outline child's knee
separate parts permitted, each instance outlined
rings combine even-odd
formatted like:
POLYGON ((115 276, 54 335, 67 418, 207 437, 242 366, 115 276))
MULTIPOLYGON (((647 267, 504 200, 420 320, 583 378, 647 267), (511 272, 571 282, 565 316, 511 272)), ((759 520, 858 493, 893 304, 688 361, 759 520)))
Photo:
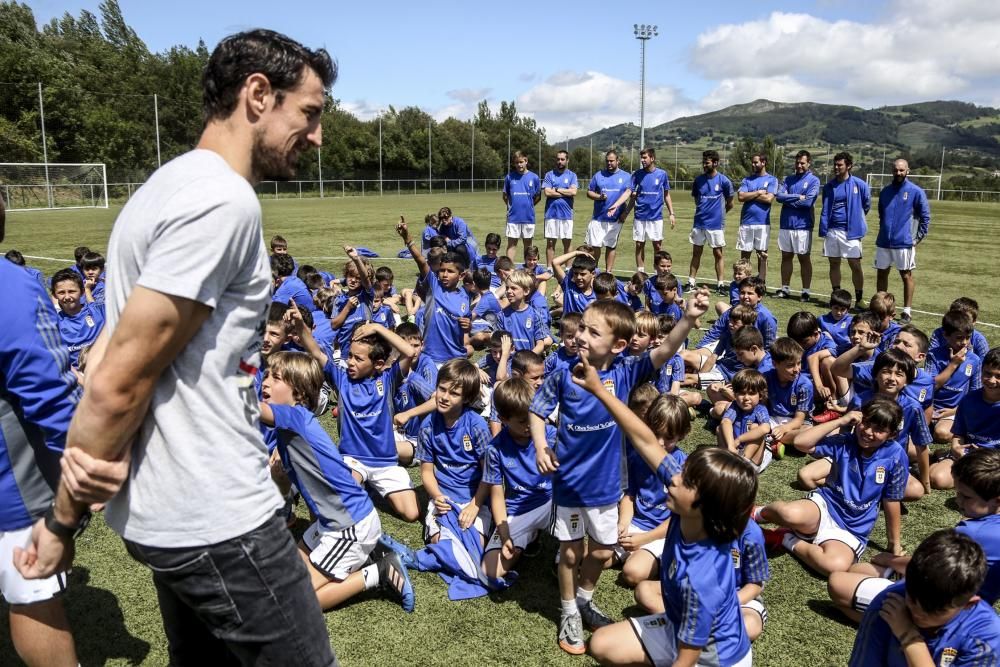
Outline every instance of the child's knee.
POLYGON ((560 548, 560 564, 570 568, 578 567, 583 557, 582 541, 575 542, 562 542, 560 548))
POLYGON ((817 486, 816 481, 812 473, 808 470, 808 466, 799 469, 797 476, 798 482, 803 489, 808 490, 814 490, 817 486))

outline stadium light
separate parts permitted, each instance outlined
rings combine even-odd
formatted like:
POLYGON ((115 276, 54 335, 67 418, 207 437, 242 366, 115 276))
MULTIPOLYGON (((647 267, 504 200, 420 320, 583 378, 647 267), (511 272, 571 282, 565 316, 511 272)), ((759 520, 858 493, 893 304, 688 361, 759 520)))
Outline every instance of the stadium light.
POLYGON ((639 40, 641 45, 640 54, 640 149, 645 148, 644 135, 644 100, 645 78, 645 56, 646 42, 653 37, 658 36, 658 26, 645 24, 634 24, 634 37, 639 40))

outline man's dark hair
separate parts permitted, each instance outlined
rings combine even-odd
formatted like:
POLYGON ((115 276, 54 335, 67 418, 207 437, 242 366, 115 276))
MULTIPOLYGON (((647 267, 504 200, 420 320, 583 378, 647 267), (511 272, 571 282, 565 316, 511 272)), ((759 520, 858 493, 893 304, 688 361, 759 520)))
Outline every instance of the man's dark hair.
POLYGON ((834 155, 833 161, 835 162, 843 160, 848 168, 852 167, 853 163, 853 159, 850 153, 846 151, 842 151, 834 155))
POLYGON ((293 258, 286 254, 272 254, 270 260, 272 274, 279 277, 286 277, 291 276, 295 268, 293 258))
POLYGON ((5 253, 4 258, 13 263, 22 267, 26 265, 25 259, 22 253, 15 249, 10 249, 5 253))
POLYGON ((218 44, 209 59, 202 76, 203 92, 203 112, 205 122, 227 119, 235 110, 240 92, 248 76, 258 72, 266 76, 275 92, 278 105, 282 103, 285 91, 294 90, 302 81, 306 67, 312 69, 322 81, 325 89, 330 89, 337 77, 337 67, 325 49, 311 50, 284 35, 270 30, 258 29, 228 36, 218 44))
POLYGON ((801 150, 796 153, 796 160, 800 159, 804 157, 811 163, 811 155, 809 151, 805 150, 801 150))
POLYGON ((715 150, 705 150, 702 154, 702 159, 708 159, 714 162, 718 163, 720 160, 719 153, 715 150))

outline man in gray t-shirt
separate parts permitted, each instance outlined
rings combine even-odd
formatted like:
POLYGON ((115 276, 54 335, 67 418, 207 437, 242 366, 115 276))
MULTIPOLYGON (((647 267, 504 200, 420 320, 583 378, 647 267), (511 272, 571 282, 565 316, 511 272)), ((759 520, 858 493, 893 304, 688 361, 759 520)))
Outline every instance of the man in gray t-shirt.
MULTIPOLYGON (((87 386, 67 438, 67 448, 78 447, 102 463, 132 453, 128 479, 107 505, 107 523, 123 537, 130 554, 152 570, 173 664, 229 662, 280 664, 294 656, 296 664, 327 665, 336 663, 312 584, 278 512, 283 504, 268 472, 266 448, 260 435, 254 381, 271 293, 270 268, 262 236, 261 209, 251 184, 264 179, 291 177, 300 152, 322 142, 320 120, 325 93, 336 77, 336 68, 324 50, 312 51, 277 33, 260 30, 231 36, 220 43, 206 66, 204 99, 207 124, 197 148, 161 167, 122 209, 109 242, 105 329, 90 355, 87 386)), ((40 575, 72 555, 73 528, 87 509, 77 486, 93 490, 99 479, 64 475, 53 510, 42 525, 34 547, 16 557, 25 576, 40 575)))

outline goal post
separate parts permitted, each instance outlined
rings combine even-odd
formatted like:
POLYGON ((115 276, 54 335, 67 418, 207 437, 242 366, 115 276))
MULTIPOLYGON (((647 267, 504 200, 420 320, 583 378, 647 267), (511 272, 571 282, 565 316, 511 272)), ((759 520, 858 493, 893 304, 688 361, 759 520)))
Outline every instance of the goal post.
MULTIPOLYGON (((931 175, 909 174, 906 178, 923 189, 929 198, 936 199, 941 199, 941 175, 931 175)), ((873 195, 877 196, 880 190, 891 183, 893 179, 893 174, 869 173, 867 176, 867 183, 873 195)))
POLYGON ((61 208, 108 208, 108 194, 105 163, 0 163, 0 193, 9 211, 19 211, 61 208))

